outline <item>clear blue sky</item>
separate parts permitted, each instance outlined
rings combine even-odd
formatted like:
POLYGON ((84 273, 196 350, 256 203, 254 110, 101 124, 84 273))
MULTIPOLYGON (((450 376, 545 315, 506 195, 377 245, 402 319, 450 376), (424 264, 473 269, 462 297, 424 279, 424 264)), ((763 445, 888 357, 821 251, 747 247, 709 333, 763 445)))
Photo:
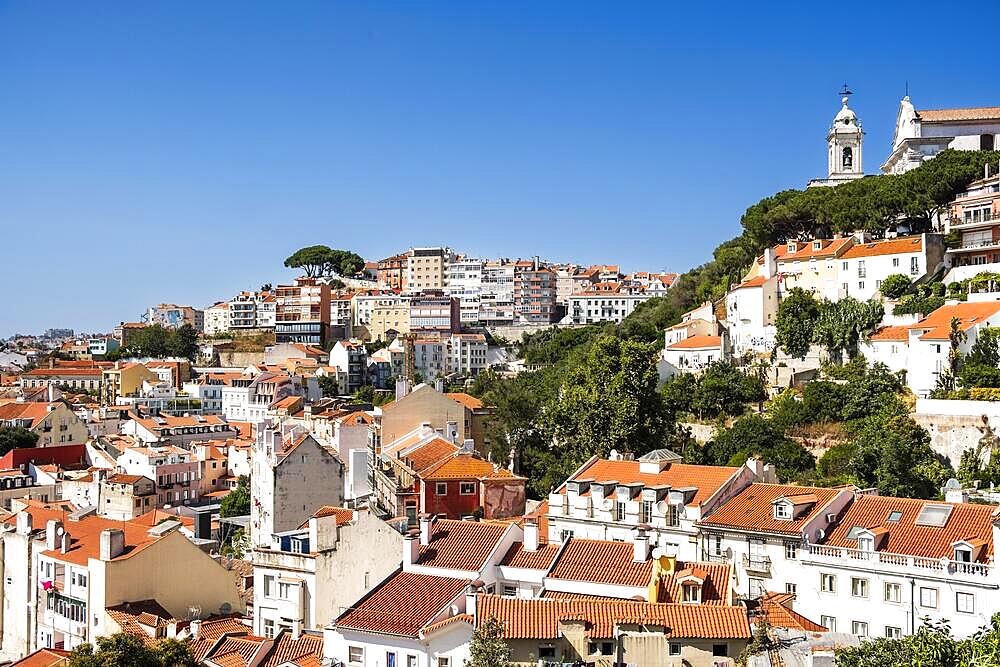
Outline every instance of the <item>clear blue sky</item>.
POLYGON ((837 91, 846 80, 867 133, 863 166, 872 173, 887 153, 895 114, 906 80, 917 108, 1000 104, 1000 82, 975 27, 997 25, 1000 8, 981 2, 964 41, 944 23, 927 24, 925 15, 941 16, 941 3, 792 3, 384 2, 193 2, 49 3, 0 1, 0 265, 0 336, 54 326, 103 331, 160 300, 204 306, 246 288, 290 278, 282 259, 299 246, 323 242, 376 259, 415 244, 444 244, 476 254, 619 263, 627 269, 684 270, 705 260, 715 244, 736 234, 744 207, 777 190, 799 186, 825 171, 825 131, 839 105, 837 91))

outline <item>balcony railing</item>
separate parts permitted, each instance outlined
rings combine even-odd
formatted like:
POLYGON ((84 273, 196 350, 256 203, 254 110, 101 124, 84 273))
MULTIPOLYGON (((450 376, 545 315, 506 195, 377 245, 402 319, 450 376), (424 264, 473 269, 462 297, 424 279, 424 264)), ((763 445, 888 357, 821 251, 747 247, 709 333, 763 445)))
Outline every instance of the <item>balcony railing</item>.
POLYGON ((770 557, 765 556, 744 554, 743 559, 743 563, 746 570, 751 572, 767 574, 770 575, 771 565, 770 557))
POLYGON ((858 563, 879 564, 912 572, 935 572, 940 574, 959 575, 981 578, 992 576, 994 566, 989 564, 958 561, 945 558, 934 558, 920 557, 884 552, 858 550, 860 549, 811 545, 807 547, 809 557, 817 557, 827 562, 858 563))

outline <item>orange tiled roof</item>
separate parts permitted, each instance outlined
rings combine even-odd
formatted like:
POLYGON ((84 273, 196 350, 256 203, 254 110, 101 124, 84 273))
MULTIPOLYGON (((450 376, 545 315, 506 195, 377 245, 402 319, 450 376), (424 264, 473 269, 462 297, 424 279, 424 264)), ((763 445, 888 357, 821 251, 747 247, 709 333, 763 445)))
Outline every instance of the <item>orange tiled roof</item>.
POLYGON ((709 349, 720 348, 722 344, 720 336, 695 335, 681 340, 667 346, 667 349, 709 349))
POLYGON ((439 462, 444 458, 459 451, 459 447, 441 437, 434 437, 426 443, 412 450, 400 458, 414 471, 418 473, 439 462))
POLYGON ((993 120, 1000 120, 1000 107, 976 107, 974 108, 939 109, 929 110, 918 110, 916 114, 922 122, 947 122, 970 121, 993 120))
POLYGON ((868 337, 870 341, 907 341, 909 336, 909 326, 883 326, 868 337))
POLYGON ((836 526, 822 543, 828 546, 857 548, 857 540, 845 537, 852 527, 859 526, 863 528, 885 530, 886 536, 877 547, 879 551, 918 557, 937 558, 954 558, 952 543, 962 540, 985 540, 985 548, 979 559, 982 563, 993 553, 992 534, 992 517, 995 507, 972 504, 951 504, 942 502, 884 496, 861 495, 854 500, 836 526), (930 504, 948 506, 954 508, 943 527, 916 525, 915 522, 923 507, 930 504), (902 512, 899 521, 888 522, 889 513, 894 511, 902 512))
POLYGON ((518 479, 508 470, 486 461, 466 452, 458 452, 427 468, 420 473, 421 478, 427 481, 472 479, 482 480, 505 479, 518 479))
POLYGON ((0 421, 17 420, 31 420, 31 428, 38 426, 50 412, 49 407, 51 406, 55 407, 57 403, 37 402, 28 402, 22 403, 10 402, 8 403, 0 404, 0 421))
MULTIPOLYGON (((340 526, 348 523, 353 519, 355 510, 332 506, 322 506, 311 516, 315 518, 322 518, 332 516, 336 517, 336 525, 340 526)), ((307 520, 300 525, 300 528, 307 526, 309 522, 307 520)))
POLYGON ((768 278, 762 276, 758 276, 747 280, 735 286, 733 289, 738 289, 762 286, 763 284, 767 282, 768 278))
POLYGON ((645 587, 650 583, 653 567, 653 561, 649 559, 636 563, 633 559, 634 550, 631 542, 619 542, 571 538, 548 576, 552 578, 579 581, 584 581, 622 586, 645 587))
POLYGON ((26 376, 37 376, 41 377, 54 376, 76 376, 99 377, 103 376, 103 369, 99 367, 87 367, 83 368, 71 367, 58 367, 54 368, 41 368, 32 370, 22 374, 26 376))
MULTIPOLYGON (((741 468, 722 466, 715 466, 675 463, 669 463, 660 473, 641 473, 639 461, 597 459, 572 478, 577 480, 592 479, 599 482, 606 481, 615 481, 621 484, 640 483, 647 487, 666 485, 673 488, 696 487, 697 489, 689 505, 697 505, 707 500, 735 476, 741 468)), ((565 494, 565 486, 559 490, 565 494)))
POLYGON ((456 392, 452 392, 444 394, 449 398, 458 403, 471 410, 481 409, 484 405, 481 400, 466 393, 456 392))
POLYGON ((478 571, 497 547, 508 527, 507 523, 500 523, 439 519, 432 523, 429 544, 420 547, 416 563, 423 566, 436 567, 470 571, 478 571))
MULTIPOLYGON (((798 248, 793 254, 788 251, 787 243, 777 244, 774 248, 776 260, 782 261, 787 260, 797 260, 829 257, 835 256, 842 250, 853 242, 853 238, 827 239, 815 239, 822 242, 820 250, 813 250, 813 241, 797 241, 798 248)), ((759 257, 757 263, 763 263, 763 257, 759 257)))
POLYGON ((10 667, 54 667, 68 663, 69 651, 54 649, 42 648, 17 661, 10 667))
POLYGON ((918 253, 923 251, 922 235, 912 237, 905 237, 862 244, 856 244, 846 251, 840 258, 844 259, 899 254, 918 253))
POLYGON ((120 628, 122 632, 142 638, 147 645, 154 645, 159 638, 148 632, 144 626, 157 628, 173 620, 172 615, 155 600, 149 599, 136 602, 129 602, 105 609, 108 614, 120 628))
POLYGON ((472 615, 462 613, 432 624, 423 629, 422 635, 426 635, 432 633, 458 622, 463 622, 467 623, 471 626, 474 626, 475 621, 472 615))
POLYGON ((975 325, 983 322, 1000 311, 1000 302, 961 302, 953 304, 944 305, 930 313, 926 318, 909 327, 910 330, 929 330, 920 336, 920 340, 943 340, 949 338, 951 330, 951 322, 954 318, 959 320, 959 327, 960 331, 966 331, 975 325))
POLYGON ((285 631, 277 639, 267 659, 258 667, 275 667, 287 662, 297 662, 304 659, 321 659, 323 652, 323 635, 304 633, 297 639, 293 639, 290 632, 285 631))
POLYGON ((828 632, 827 628, 792 610, 786 603, 790 603, 790 595, 775 593, 769 593, 760 598, 760 611, 771 626, 810 632, 828 632))
POLYGON ((528 569, 549 570, 558 552, 561 545, 557 543, 539 544, 538 548, 532 552, 524 550, 523 543, 514 543, 499 564, 503 566, 528 569))
POLYGON ((724 503, 706 518, 699 521, 700 525, 711 527, 727 527, 792 535, 800 535, 804 526, 811 518, 820 514, 829 502, 842 491, 837 489, 804 487, 789 485, 754 483, 724 503), (775 519, 773 515, 773 501, 780 497, 804 496, 799 500, 795 500, 795 505, 812 504, 811 508, 800 513, 798 518, 790 521, 775 519), (812 499, 802 495, 807 493, 812 499))
POLYGON ((620 600, 534 599, 509 598, 492 595, 479 595, 477 599, 477 625, 492 617, 504 624, 504 639, 555 639, 559 637, 559 620, 583 620, 587 622, 586 635, 591 638, 608 639, 615 636, 615 627, 621 624, 664 625, 664 637, 699 639, 745 639, 751 637, 749 623, 743 607, 648 603, 620 600))
POLYGON ((687 575, 693 575, 702 581, 701 599, 703 604, 727 605, 730 600, 730 584, 732 576, 731 565, 724 563, 700 563, 677 561, 674 573, 661 579, 657 601, 663 603, 679 603, 683 601, 682 585, 680 579, 687 575))
POLYGON ((334 622, 334 627, 413 637, 418 637, 421 629, 432 623, 450 603, 460 595, 472 581, 398 571, 363 598, 334 622))

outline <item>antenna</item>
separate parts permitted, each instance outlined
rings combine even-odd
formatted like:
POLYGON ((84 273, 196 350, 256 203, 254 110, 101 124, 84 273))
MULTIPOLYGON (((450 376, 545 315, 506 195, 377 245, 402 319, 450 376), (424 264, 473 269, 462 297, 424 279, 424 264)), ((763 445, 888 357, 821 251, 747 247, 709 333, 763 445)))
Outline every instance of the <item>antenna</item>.
POLYGON ((908 96, 908 80, 905 80, 904 83, 904 94, 907 98, 908 96))
POLYGON ((844 97, 852 95, 853 93, 848 87, 847 83, 845 81, 842 91, 840 91, 840 96, 844 97))

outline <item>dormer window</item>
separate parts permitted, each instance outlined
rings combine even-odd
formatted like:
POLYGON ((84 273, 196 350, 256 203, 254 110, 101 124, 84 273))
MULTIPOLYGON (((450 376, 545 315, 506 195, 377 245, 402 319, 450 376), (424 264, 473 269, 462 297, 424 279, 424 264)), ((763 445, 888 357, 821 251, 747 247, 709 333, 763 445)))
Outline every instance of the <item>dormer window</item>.
POLYGON ((787 252, 791 253, 795 253, 797 250, 797 243, 793 241, 789 241, 787 244, 787 252))
POLYGON ((859 551, 870 552, 874 551, 874 537, 870 535, 863 534, 858 536, 857 542, 859 551))
POLYGON ((682 585, 682 599, 684 603, 701 603, 701 586, 696 583, 686 583, 682 585))
POLYGON ((822 249, 822 241, 818 240, 815 240, 812 246, 814 251, 818 251, 822 249))
POLYGON ((787 503, 776 503, 773 507, 773 515, 775 519, 789 521, 793 518, 791 505, 787 503))
POLYGON ((956 546, 954 549, 954 560, 958 562, 962 562, 966 563, 971 562, 972 550, 965 546, 956 546))

